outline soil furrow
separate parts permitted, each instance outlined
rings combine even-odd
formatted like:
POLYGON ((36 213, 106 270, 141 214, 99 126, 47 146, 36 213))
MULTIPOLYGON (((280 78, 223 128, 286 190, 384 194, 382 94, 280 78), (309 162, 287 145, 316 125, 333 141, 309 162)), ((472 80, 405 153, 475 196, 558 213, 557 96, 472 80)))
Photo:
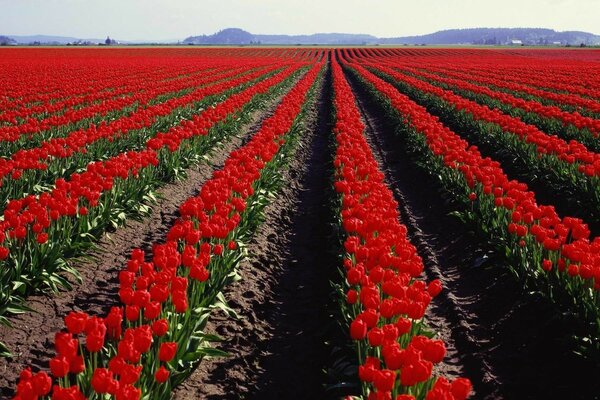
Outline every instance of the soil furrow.
MULTIPOLYGON (((559 215, 580 218, 588 224, 592 238, 600 234, 600 219, 597 215, 598 205, 588 189, 580 186, 575 187, 564 179, 560 179, 560 175, 554 176, 544 166, 532 171, 528 166, 528 162, 509 149, 498 145, 496 139, 472 130, 456 116, 448 111, 442 112, 431 105, 417 99, 412 93, 403 92, 414 101, 425 107, 431 114, 437 116, 442 123, 470 143, 477 146, 482 156, 491 158, 500 163, 503 170, 510 180, 518 180, 528 185, 529 189, 536 194, 536 201, 540 204, 545 204, 554 206, 559 215), (564 195, 556 196, 558 191, 565 191, 564 195)), ((503 135, 515 135, 507 130, 503 135)), ((464 98, 460 93, 454 93, 464 98)), ((426 82, 432 84, 431 80, 426 82)))
MULTIPOLYGON (((460 354, 457 350, 455 341, 452 336, 453 327, 455 323, 467 319, 460 312, 456 297, 446 289, 449 277, 442 274, 440 260, 441 255, 440 237, 435 233, 425 233, 421 227, 426 221, 425 209, 415 209, 414 194, 407 192, 414 182, 405 182, 411 178, 412 172, 406 173, 407 163, 400 161, 405 157, 394 150, 385 141, 384 136, 394 132, 393 126, 382 119, 373 109, 374 105, 364 98, 364 93, 357 87, 356 82, 350 82, 357 99, 357 104, 366 127, 365 134, 380 168, 384 173, 388 185, 392 190, 399 206, 401 222, 407 227, 411 243, 416 247, 427 268, 425 272, 427 280, 438 279, 442 280, 445 289, 433 303, 427 312, 426 318, 428 326, 446 343, 447 353, 444 365, 439 366, 439 372, 449 377, 457 377, 465 374, 460 354), (455 314, 452 319, 448 314, 455 314)), ((470 324, 463 324, 464 334, 470 339, 470 324)), ((454 276, 458 278, 459 272, 455 271, 454 276)))
POLYGON ((336 272, 337 258, 330 251, 337 246, 330 242, 331 217, 330 202, 330 134, 328 125, 330 106, 325 90, 321 92, 318 109, 313 112, 311 125, 300 142, 296 155, 284 175, 286 184, 273 202, 265 210, 266 218, 249 244, 250 257, 240 265, 239 270, 242 280, 225 289, 225 296, 240 318, 235 319, 216 313, 212 315, 206 331, 220 335, 226 340, 218 346, 231 354, 230 358, 205 359, 192 376, 175 391, 174 399, 326 399, 324 388, 328 351, 326 343, 330 331, 336 329, 336 323, 329 315, 328 306, 332 301, 330 281, 336 272))
POLYGON ((35 311, 11 317, 12 328, 0 326, 0 337, 13 353, 14 357, 0 360, 0 395, 5 396, 12 394, 19 372, 28 365, 35 369, 47 368, 48 360, 53 354, 54 334, 64 327, 62 319, 72 310, 81 311, 97 315, 105 315, 113 305, 118 305, 118 274, 134 248, 141 248, 150 251, 153 243, 163 241, 168 231, 178 216, 179 205, 188 198, 197 194, 203 183, 212 176, 213 171, 220 169, 231 152, 242 145, 244 140, 257 130, 263 120, 271 115, 283 96, 282 93, 259 110, 253 112, 249 122, 233 137, 216 147, 211 153, 206 162, 187 170, 187 177, 183 180, 165 185, 157 191, 158 202, 152 207, 151 214, 141 221, 128 220, 127 225, 111 233, 105 234, 89 257, 73 263, 75 268, 80 272, 83 282, 74 286, 73 290, 54 294, 30 296, 25 304, 35 311))
POLYGON ((405 150, 406 145, 396 133, 396 126, 356 79, 351 77, 351 83, 369 127, 368 133, 379 154, 400 206, 402 220, 407 226, 411 240, 423 258, 428 278, 442 279, 444 290, 433 302, 427 319, 431 325, 449 345, 447 365, 441 370, 451 376, 458 372, 472 379, 477 399, 525 399, 554 398, 587 399, 598 398, 594 375, 598 373, 598 365, 574 354, 572 339, 574 321, 561 315, 556 306, 538 294, 526 292, 502 265, 507 261, 478 239, 464 224, 449 216, 452 208, 438 191, 436 179, 417 167, 405 150), (576 395, 572 390, 573 386, 581 388, 576 395))

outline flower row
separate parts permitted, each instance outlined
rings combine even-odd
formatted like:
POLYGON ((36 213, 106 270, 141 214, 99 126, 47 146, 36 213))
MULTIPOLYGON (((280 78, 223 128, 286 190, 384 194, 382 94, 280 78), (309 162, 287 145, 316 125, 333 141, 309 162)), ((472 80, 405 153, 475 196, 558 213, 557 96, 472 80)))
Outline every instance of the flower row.
POLYGON ((507 81, 498 79, 497 76, 483 73, 476 73, 470 69, 459 71, 450 71, 430 64, 425 68, 418 68, 422 71, 433 73, 441 77, 463 80, 481 86, 500 91, 513 96, 507 97, 508 103, 513 103, 514 96, 538 101, 545 105, 552 105, 573 111, 577 110, 582 113, 594 114, 600 113, 600 104, 595 100, 574 94, 558 93, 546 90, 542 90, 522 83, 507 81))
POLYGON ((171 179, 179 170, 198 160, 220 142, 226 139, 240 122, 234 118, 243 110, 247 112, 259 105, 261 98, 288 83, 300 65, 283 71, 225 99, 220 103, 195 115, 189 120, 185 120, 165 133, 160 133, 149 139, 142 150, 125 152, 102 162, 94 162, 88 165, 84 172, 72 174, 69 180, 58 179, 54 189, 36 196, 30 195, 20 200, 11 201, 4 212, 4 219, 0 224, 1 239, 0 258, 4 259, 0 273, 3 284, 0 305, 13 303, 33 290, 49 286, 54 289, 60 286, 69 287, 68 281, 59 274, 64 270, 77 274, 64 261, 69 254, 80 252, 109 226, 122 223, 122 218, 144 212, 149 193, 162 182, 171 179))
MULTIPOLYGON (((124 84, 115 86, 115 82, 105 81, 100 83, 92 81, 88 85, 89 92, 78 95, 63 97, 60 91, 56 93, 57 97, 36 102, 43 103, 26 107, 19 107, 8 103, 5 110, 0 116, 0 121, 9 122, 12 127, 18 127, 21 133, 35 133, 36 131, 49 129, 50 127, 59 125, 59 118, 68 117, 62 120, 70 122, 88 117, 97 113, 112 109, 133 100, 134 95, 147 90, 142 79, 156 79, 158 85, 163 85, 174 79, 185 79, 196 72, 196 71, 174 71, 156 70, 141 76, 139 71, 135 71, 124 84), (183 76, 178 75, 185 72, 183 76)), ((203 71, 209 72, 212 68, 207 68, 203 71)), ((5 135, 4 128, 1 135, 5 135)))
POLYGON ((353 63, 351 67, 372 89, 382 102, 388 104, 419 157, 428 159, 428 165, 451 193, 464 193, 463 202, 471 203, 473 223, 503 246, 501 250, 512 256, 519 275, 531 280, 546 289, 567 293, 572 302, 567 305, 595 324, 597 323, 600 282, 600 238, 591 239, 587 225, 577 218, 559 216, 553 206, 537 205, 535 194, 522 183, 508 178, 498 163, 488 158, 482 157, 478 150, 441 123, 423 107, 418 105, 400 92, 391 84, 381 79, 360 65, 353 63))
POLYGON ((565 191, 580 204, 585 204, 585 210, 572 210, 592 222, 600 212, 600 154, 590 151, 578 141, 567 142, 555 136, 545 134, 534 126, 526 124, 519 119, 461 97, 452 92, 397 72, 393 69, 383 66, 372 66, 373 70, 385 74, 385 79, 401 87, 401 91, 405 92, 418 103, 427 107, 429 112, 441 118, 443 122, 459 132, 472 143, 483 146, 495 156, 501 157, 508 152, 512 155, 505 162, 513 168, 519 170, 519 176, 527 182, 543 178, 543 185, 550 191, 565 191))
POLYGON ((243 254, 237 242, 248 221, 265 202, 258 200, 272 182, 265 172, 282 167, 287 134, 294 130, 302 116, 302 109, 323 64, 316 64, 283 99, 272 116, 265 120, 259 130, 246 145, 232 153, 221 170, 205 183, 198 195, 185 201, 180 207, 181 216, 170 230, 165 243, 154 245, 150 259, 140 250, 135 250, 119 276, 121 305, 113 307, 105 319, 73 311, 65 319, 66 331, 57 333, 55 343, 57 354, 50 362, 51 377, 45 372, 32 373, 28 368, 21 375, 15 399, 39 399, 49 395, 54 399, 112 398, 128 400, 170 398, 172 388, 182 381, 206 354, 216 354, 217 350, 206 348, 207 337, 202 331, 210 309, 224 285, 231 281, 233 271, 243 254))
POLYGON ((333 74, 335 121, 334 131, 337 147, 334 161, 335 171, 335 187, 340 196, 341 208, 340 214, 345 240, 344 270, 347 284, 346 302, 352 320, 349 327, 350 336, 356 343, 360 365, 359 378, 363 382, 364 394, 370 399, 465 399, 471 390, 468 379, 461 378, 449 383, 446 379, 433 377, 433 365, 442 362, 446 351, 443 341, 430 339, 422 334, 424 314, 432 298, 443 289, 439 280, 427 284, 420 278, 424 268, 422 260, 407 237, 407 229, 399 221, 398 206, 371 151, 364 135, 365 128, 356 105, 354 96, 339 64, 335 60, 332 64, 333 74))
MULTIPOLYGON (((60 114, 53 114, 42 119, 33 119, 25 123, 0 127, 0 142, 5 144, 6 151, 25 146, 30 147, 29 143, 38 144, 47 138, 64 137, 75 131, 82 131, 111 122, 116 117, 128 116, 134 112, 165 102, 170 98, 179 96, 192 89, 211 81, 213 68, 204 68, 201 74, 192 74, 174 79, 166 79, 160 80, 150 88, 142 82, 138 82, 132 87, 128 89, 131 93, 127 95, 117 95, 113 100, 100 102, 89 107, 80 108, 60 114)), ((240 73, 245 69, 230 67, 218 72, 223 74, 236 71, 240 73)), ((2 155, 7 156, 11 154, 3 150, 2 155)))
POLYGON ((534 126, 527 124, 519 119, 464 98, 448 90, 443 89, 421 80, 399 73, 388 67, 376 66, 379 70, 399 81, 404 82, 426 93, 431 94, 443 100, 457 110, 471 114, 475 120, 493 123, 501 127, 504 132, 517 136, 523 141, 535 147, 539 154, 552 154, 564 162, 577 165, 579 172, 583 173, 588 176, 600 176, 600 154, 590 151, 582 144, 574 140, 568 142, 555 136, 546 134, 534 126))
POLYGON ((38 146, 17 151, 9 159, 0 159, 0 200, 4 203, 16 194, 36 192, 35 187, 44 187, 52 185, 56 179, 63 177, 70 172, 84 167, 91 162, 116 155, 126 151, 138 149, 159 130, 177 125, 185 118, 189 118, 196 110, 210 105, 220 96, 226 95, 233 91, 242 89, 256 80, 264 79, 274 72, 260 70, 241 72, 235 71, 204 78, 200 87, 178 97, 174 97, 161 103, 149 105, 128 115, 124 115, 107 123, 103 123, 69 133, 64 137, 57 137, 44 141, 38 146))
MULTIPOLYGON (((429 79, 417 72, 412 72, 404 70, 409 74, 423 80, 427 80, 431 83, 442 88, 450 90, 463 97, 474 101, 489 108, 498 110, 508 115, 518 118, 525 123, 536 127, 540 130, 544 132, 570 141, 574 140, 586 146, 586 148, 595 152, 600 152, 600 144, 596 134, 587 129, 582 129, 570 124, 565 125, 565 123, 559 119, 547 117, 539 114, 529 108, 521 108, 479 92, 474 92, 460 86, 442 82, 436 79, 437 75, 427 74, 431 78, 429 79)), ((595 114, 593 115, 582 110, 581 113, 585 116, 592 116, 598 118, 595 114)), ((573 111, 575 115, 579 115, 579 109, 570 108, 569 111, 573 111)), ((539 101, 543 100, 536 98, 529 100, 539 101)))

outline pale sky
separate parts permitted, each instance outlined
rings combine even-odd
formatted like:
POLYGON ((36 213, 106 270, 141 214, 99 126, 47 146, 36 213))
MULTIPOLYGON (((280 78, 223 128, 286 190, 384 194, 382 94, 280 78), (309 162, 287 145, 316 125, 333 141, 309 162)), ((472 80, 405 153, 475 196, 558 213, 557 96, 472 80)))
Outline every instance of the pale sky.
POLYGON ((381 37, 403 36, 430 33, 441 29, 475 27, 541 27, 559 30, 580 30, 600 34, 600 0, 0 0, 0 34, 24 35, 41 34, 90 38, 103 38, 107 36, 123 40, 161 40, 182 39, 191 35, 209 34, 228 27, 238 27, 256 34, 304 34, 329 32, 366 33, 381 37))

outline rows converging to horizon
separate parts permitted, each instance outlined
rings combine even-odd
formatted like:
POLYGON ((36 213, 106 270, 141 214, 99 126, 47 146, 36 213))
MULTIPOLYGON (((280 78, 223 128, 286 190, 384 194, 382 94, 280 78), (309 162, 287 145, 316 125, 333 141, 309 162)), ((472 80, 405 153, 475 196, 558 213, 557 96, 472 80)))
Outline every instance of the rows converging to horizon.
POLYGON ((188 45, 168 47, 63 48, 0 47, 0 371, 0 393, 3 398, 44 399, 347 398, 413 400, 484 398, 592 398, 600 388, 595 378, 600 370, 600 142, 600 51, 593 49, 366 46, 198 47, 188 45))

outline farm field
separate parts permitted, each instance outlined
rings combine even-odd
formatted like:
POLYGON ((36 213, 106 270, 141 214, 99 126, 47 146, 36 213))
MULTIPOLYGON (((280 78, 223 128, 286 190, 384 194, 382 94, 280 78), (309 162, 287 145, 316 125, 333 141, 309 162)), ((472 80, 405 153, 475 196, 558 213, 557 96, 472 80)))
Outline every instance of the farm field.
POLYGON ((600 93, 600 50, 371 47, 201 47, 90 48, 0 48, 0 397, 20 399, 350 399, 592 399, 600 397, 600 93))

